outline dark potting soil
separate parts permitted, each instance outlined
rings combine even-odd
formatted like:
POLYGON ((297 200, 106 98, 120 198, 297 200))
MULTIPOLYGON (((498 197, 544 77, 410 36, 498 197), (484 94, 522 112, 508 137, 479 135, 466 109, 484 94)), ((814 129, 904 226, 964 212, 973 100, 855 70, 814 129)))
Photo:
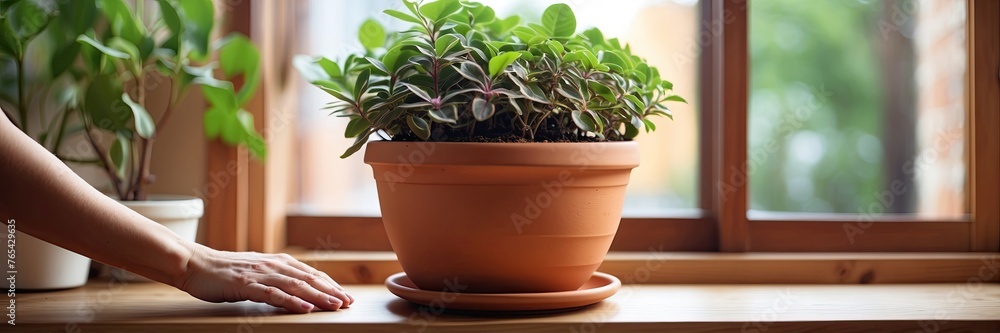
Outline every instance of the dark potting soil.
MULTIPOLYGON (((501 127, 496 127, 485 129, 477 129, 471 136, 467 128, 456 129, 445 126, 434 127, 431 138, 425 141, 440 142, 470 142, 493 143, 533 143, 570 142, 607 142, 608 140, 590 136, 584 136, 564 131, 558 126, 551 122, 545 126, 541 126, 533 138, 518 134, 522 131, 501 127)), ((394 136, 390 140, 407 142, 424 141, 407 129, 405 129, 400 133, 394 136)))

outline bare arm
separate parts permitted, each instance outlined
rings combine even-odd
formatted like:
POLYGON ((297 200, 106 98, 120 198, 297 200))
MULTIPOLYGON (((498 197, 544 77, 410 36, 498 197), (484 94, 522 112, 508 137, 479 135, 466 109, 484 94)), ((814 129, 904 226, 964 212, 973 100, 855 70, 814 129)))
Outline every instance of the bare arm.
POLYGON ((316 308, 332 310, 349 305, 354 299, 328 276, 286 255, 222 252, 182 239, 165 227, 138 214, 94 189, 54 156, 16 128, 6 117, 0 115, 0 214, 15 218, 21 231, 109 265, 122 268, 154 280, 177 287, 203 300, 216 302, 249 300, 264 302, 296 312, 308 312, 316 308))

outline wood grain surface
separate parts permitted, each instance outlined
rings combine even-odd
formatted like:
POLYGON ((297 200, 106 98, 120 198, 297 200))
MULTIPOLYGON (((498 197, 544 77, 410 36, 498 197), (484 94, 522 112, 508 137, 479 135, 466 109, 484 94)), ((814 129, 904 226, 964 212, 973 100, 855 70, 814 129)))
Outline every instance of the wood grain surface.
POLYGON ((338 331, 342 332, 501 331, 541 332, 545 331, 584 332, 622 331, 653 332, 672 330, 699 332, 725 331, 762 332, 815 330, 929 332, 958 331, 1000 331, 1000 285, 983 283, 896 285, 627 285, 614 296, 598 304, 568 312, 508 315, 456 313, 441 313, 432 308, 419 308, 397 298, 380 285, 348 285, 357 301, 352 308, 339 311, 296 315, 264 305, 245 302, 220 304, 202 302, 168 286, 154 283, 111 283, 107 281, 93 281, 84 288, 44 293, 22 293, 17 296, 17 329, 2 331, 49 332, 182 332, 201 331, 224 332, 299 332, 338 331))

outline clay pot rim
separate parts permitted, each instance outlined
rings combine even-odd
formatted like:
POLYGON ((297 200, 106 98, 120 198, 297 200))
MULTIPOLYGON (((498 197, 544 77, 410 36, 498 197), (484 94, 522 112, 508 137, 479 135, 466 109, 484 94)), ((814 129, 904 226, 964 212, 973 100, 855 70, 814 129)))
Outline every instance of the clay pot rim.
POLYGON ((364 162, 371 165, 382 164, 401 164, 466 165, 470 166, 483 165, 565 167, 608 168, 633 168, 639 165, 639 155, 638 142, 632 141, 610 142, 582 142, 574 143, 566 142, 544 143, 485 143, 463 142, 408 142, 375 141, 367 143, 364 162))

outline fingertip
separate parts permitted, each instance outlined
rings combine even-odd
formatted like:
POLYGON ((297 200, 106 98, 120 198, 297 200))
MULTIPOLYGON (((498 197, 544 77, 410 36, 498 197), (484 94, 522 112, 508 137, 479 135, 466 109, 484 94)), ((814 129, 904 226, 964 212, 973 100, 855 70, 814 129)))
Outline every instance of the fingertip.
POLYGON ((330 303, 332 310, 336 310, 342 308, 346 306, 346 302, 342 301, 342 300, 335 297, 329 297, 328 303, 329 302, 330 303))
POLYGON ((309 303, 304 301, 300 301, 299 308, 298 310, 302 313, 309 313, 316 308, 311 304, 309 303))

